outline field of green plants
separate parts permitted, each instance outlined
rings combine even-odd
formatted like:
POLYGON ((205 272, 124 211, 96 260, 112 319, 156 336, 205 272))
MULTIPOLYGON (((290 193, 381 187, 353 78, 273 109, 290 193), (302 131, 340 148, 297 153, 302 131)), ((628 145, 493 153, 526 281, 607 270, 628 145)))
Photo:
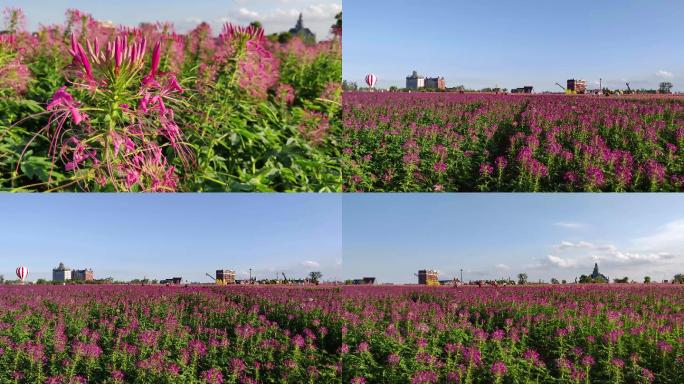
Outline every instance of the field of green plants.
POLYGON ((25 15, 18 9, 5 9, 5 33, 0 34, 0 190, 21 191, 338 191, 342 188, 336 132, 340 131, 341 95, 341 13, 331 29, 330 40, 312 43, 296 37, 286 42, 265 34, 258 24, 247 26, 225 25, 221 31, 213 31, 205 22, 186 34, 177 34, 169 23, 143 24, 136 28, 109 26, 78 10, 68 10, 64 24, 44 26, 37 32, 25 31, 25 15))

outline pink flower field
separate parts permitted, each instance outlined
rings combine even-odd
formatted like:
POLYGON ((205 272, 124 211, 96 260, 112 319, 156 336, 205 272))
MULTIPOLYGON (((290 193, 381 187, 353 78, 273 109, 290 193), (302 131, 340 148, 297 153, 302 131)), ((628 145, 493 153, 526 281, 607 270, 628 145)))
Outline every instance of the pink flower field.
POLYGON ((343 375, 346 383, 675 383, 680 383, 684 375, 684 288, 680 285, 636 285, 632 286, 572 285, 545 286, 469 287, 458 288, 403 286, 344 288, 342 302, 344 307, 341 352, 344 364, 343 375))
POLYGON ((243 287, 183 287, 112 285, 20 286, 0 285, 0 383, 7 383, 262 383, 318 383, 339 382, 341 366, 338 357, 341 326, 337 290, 331 288, 243 287))
POLYGON ((342 161, 345 190, 350 191, 678 191, 684 190, 684 97, 650 97, 607 97, 548 95, 522 96, 518 95, 432 93, 391 93, 351 92, 344 94, 342 161))

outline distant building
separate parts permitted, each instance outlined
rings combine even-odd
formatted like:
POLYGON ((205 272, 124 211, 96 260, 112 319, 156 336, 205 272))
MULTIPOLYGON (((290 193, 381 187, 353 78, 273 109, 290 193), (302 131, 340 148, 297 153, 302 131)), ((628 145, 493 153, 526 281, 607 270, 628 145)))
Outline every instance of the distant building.
POLYGON ((160 284, 172 284, 174 285, 181 284, 182 280, 182 277, 175 277, 168 279, 160 280, 160 284))
POLYGON ((73 280, 82 281, 93 281, 94 279, 93 269, 83 269, 81 270, 73 270, 72 273, 72 278, 73 280))
POLYGON ((300 12, 298 20, 294 28, 290 29, 289 32, 291 35, 300 37, 305 42, 309 41, 314 42, 316 41, 316 37, 314 33, 308 28, 304 27, 302 14, 300 12))
POLYGON ((235 284, 236 280, 236 272, 233 270, 229 270, 225 269, 223 270, 216 270, 216 282, 219 283, 219 282, 223 284, 235 284))
POLYGON ((414 70, 411 75, 406 77, 406 89, 417 90, 425 87, 425 77, 421 76, 414 70))
POLYGON ((435 270, 419 270, 418 273, 418 283, 422 285, 439 285, 438 272, 435 270))
POLYGON ((511 93, 518 93, 531 94, 533 91, 533 86, 525 86, 523 87, 511 89, 511 93))
POLYGON ((64 282, 68 281, 72 279, 72 270, 69 268, 65 267, 65 265, 61 262, 60 262, 58 267, 53 269, 52 274, 52 280, 58 282, 64 282))
POLYGON ((375 284, 375 277, 364 277, 361 279, 355 279, 351 282, 355 285, 371 285, 375 284))
POLYGON ((592 273, 590 276, 594 281, 600 281, 609 282, 609 278, 599 272, 598 265, 596 262, 592 273))
POLYGON ((432 78, 426 78, 424 82, 424 84, 425 88, 442 90, 446 88, 445 83, 445 79, 442 77, 436 77, 432 78))
POLYGON ((586 81, 584 80, 569 79, 568 81, 567 79, 567 91, 572 92, 570 93, 582 94, 586 93, 586 81))

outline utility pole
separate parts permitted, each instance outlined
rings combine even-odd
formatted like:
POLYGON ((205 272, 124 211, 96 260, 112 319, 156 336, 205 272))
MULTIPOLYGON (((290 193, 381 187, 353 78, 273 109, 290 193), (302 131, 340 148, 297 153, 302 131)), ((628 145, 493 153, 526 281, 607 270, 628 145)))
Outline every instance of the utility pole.
POLYGON ((249 268, 249 280, 251 283, 252 279, 252 270, 253 269, 249 268))
POLYGON ((463 270, 461 267, 460 272, 460 280, 462 284, 463 282, 463 270))
POLYGON ((600 78, 600 86, 599 93, 601 94, 603 93, 602 88, 602 78, 600 78))

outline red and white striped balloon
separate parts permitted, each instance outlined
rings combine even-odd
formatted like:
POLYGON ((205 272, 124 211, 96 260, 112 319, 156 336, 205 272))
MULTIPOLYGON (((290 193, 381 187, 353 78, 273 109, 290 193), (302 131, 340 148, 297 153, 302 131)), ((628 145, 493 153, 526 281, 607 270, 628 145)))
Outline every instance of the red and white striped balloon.
POLYGON ((20 279, 23 283, 28 275, 28 268, 23 266, 21 266, 16 269, 16 274, 19 279, 20 279))
POLYGON ((365 79, 366 83, 369 87, 373 88, 377 81, 377 76, 371 73, 371 74, 366 75, 365 79))

